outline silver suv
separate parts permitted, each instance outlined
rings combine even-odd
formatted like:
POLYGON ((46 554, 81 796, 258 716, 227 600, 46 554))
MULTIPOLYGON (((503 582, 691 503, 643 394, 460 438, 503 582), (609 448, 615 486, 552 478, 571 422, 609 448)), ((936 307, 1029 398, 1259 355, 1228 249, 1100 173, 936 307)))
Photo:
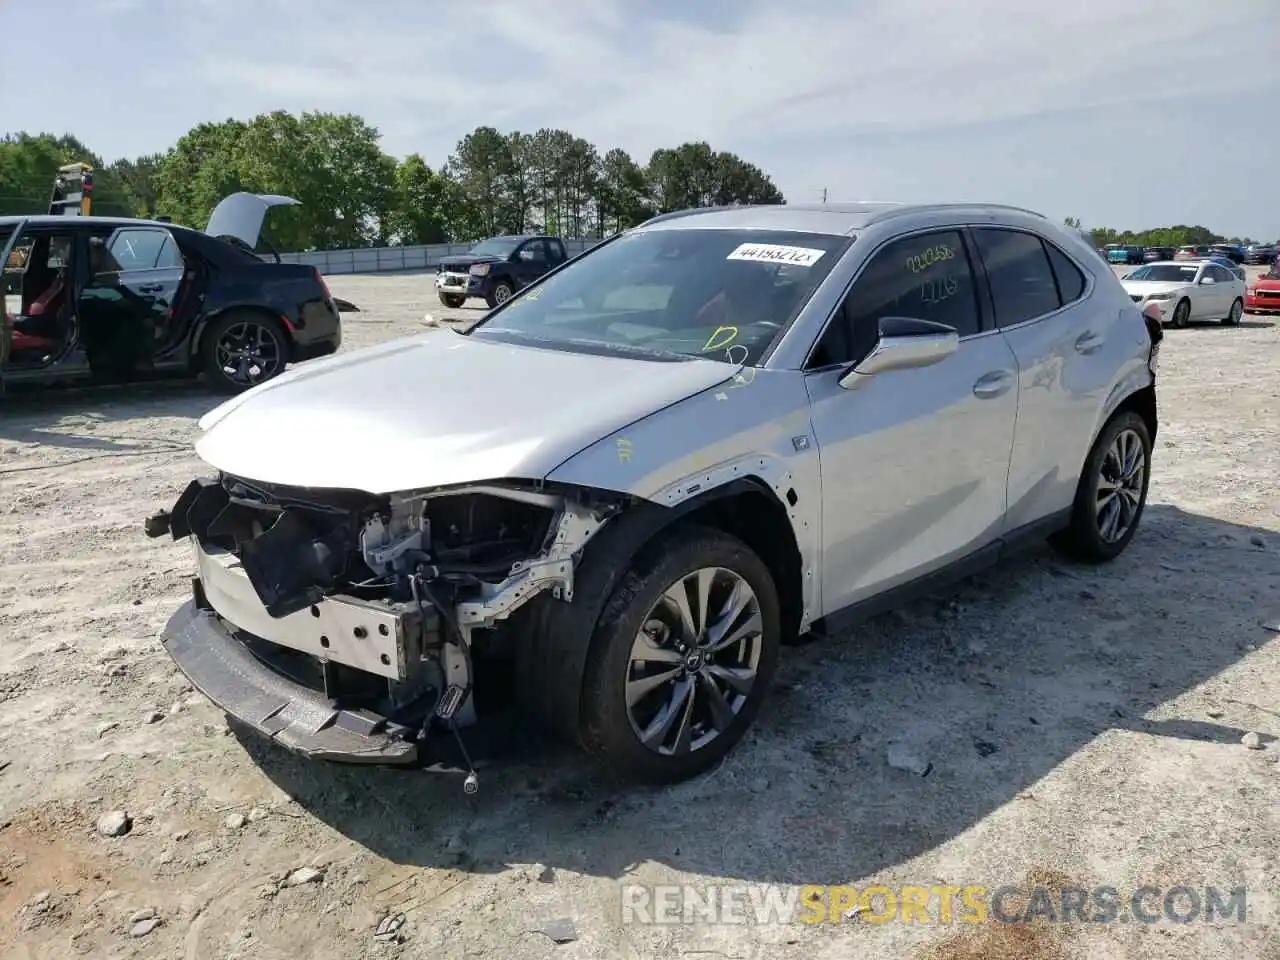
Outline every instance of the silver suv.
POLYGON ((658 217, 603 243, 536 282, 466 332, 436 331, 302 365, 206 414, 196 451, 217 475, 193 481, 174 506, 148 520, 149 535, 192 539, 198 575, 192 599, 173 615, 162 641, 191 682, 236 719, 309 757, 403 765, 436 765, 448 754, 466 771, 468 729, 511 702, 628 778, 667 783, 702 773, 735 745, 759 712, 784 644, 805 633, 824 634, 1042 538, 1085 563, 1114 559, 1134 536, 1145 504, 1157 417, 1155 379, 1160 323, 1143 315, 1090 245, 1032 211, 988 205, 865 204, 697 209, 658 217))

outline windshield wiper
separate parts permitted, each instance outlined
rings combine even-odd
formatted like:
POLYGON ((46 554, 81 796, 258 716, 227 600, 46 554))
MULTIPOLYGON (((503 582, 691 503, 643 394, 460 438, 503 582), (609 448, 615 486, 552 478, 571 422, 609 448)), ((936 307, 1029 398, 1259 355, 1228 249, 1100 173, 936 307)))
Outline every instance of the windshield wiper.
POLYGON ((504 327, 474 327, 468 333, 490 333, 528 341, 537 344, 566 348, 571 347, 606 353, 612 353, 671 362, 686 362, 696 358, 680 352, 667 351, 627 344, 621 344, 584 338, 551 337, 504 327))
POLYGON ((633 356, 677 362, 683 362, 695 359, 693 356, 675 351, 669 351, 629 344, 620 344, 612 342, 577 338, 567 338, 558 342, 633 356))

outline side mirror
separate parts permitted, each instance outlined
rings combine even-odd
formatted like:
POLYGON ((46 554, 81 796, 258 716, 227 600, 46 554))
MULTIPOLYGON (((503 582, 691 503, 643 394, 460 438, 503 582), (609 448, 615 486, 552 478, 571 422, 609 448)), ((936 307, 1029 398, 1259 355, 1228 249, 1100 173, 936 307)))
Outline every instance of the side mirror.
POLYGON ((1204 277, 1199 281, 1200 285, 1212 285, 1216 283, 1216 280, 1212 277, 1204 277))
POLYGON ((879 320, 879 335, 875 345, 867 356, 840 377, 839 384, 843 389, 854 389, 867 377, 895 370, 918 368, 936 364, 955 353, 959 344, 959 335, 956 329, 947 325, 915 318, 899 317, 884 317, 879 320))

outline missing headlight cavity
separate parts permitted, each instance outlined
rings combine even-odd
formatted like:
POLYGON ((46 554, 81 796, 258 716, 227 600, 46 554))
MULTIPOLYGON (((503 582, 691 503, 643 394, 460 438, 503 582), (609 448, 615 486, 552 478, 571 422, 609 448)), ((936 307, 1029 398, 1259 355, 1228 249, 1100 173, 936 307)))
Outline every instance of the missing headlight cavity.
POLYGON ((600 524, 599 504, 581 503, 567 495, 513 486, 474 486, 383 498, 351 491, 324 491, 268 485, 226 475, 218 481, 193 481, 175 506, 171 523, 175 537, 189 532, 206 547, 235 555, 268 614, 277 619, 313 607, 328 595, 343 594, 367 600, 410 601, 409 577, 427 576, 461 603, 461 621, 486 626, 546 587, 566 596, 571 593, 569 557, 600 524))

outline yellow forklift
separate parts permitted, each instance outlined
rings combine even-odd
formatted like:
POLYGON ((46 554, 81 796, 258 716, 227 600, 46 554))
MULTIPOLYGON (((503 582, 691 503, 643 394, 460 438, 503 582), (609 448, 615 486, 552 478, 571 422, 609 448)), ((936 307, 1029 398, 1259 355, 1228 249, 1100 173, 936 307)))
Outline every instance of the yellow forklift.
POLYGON ((59 168, 55 177, 54 189, 49 209, 50 215, 92 216, 93 169, 90 165, 83 163, 70 163, 59 168))

